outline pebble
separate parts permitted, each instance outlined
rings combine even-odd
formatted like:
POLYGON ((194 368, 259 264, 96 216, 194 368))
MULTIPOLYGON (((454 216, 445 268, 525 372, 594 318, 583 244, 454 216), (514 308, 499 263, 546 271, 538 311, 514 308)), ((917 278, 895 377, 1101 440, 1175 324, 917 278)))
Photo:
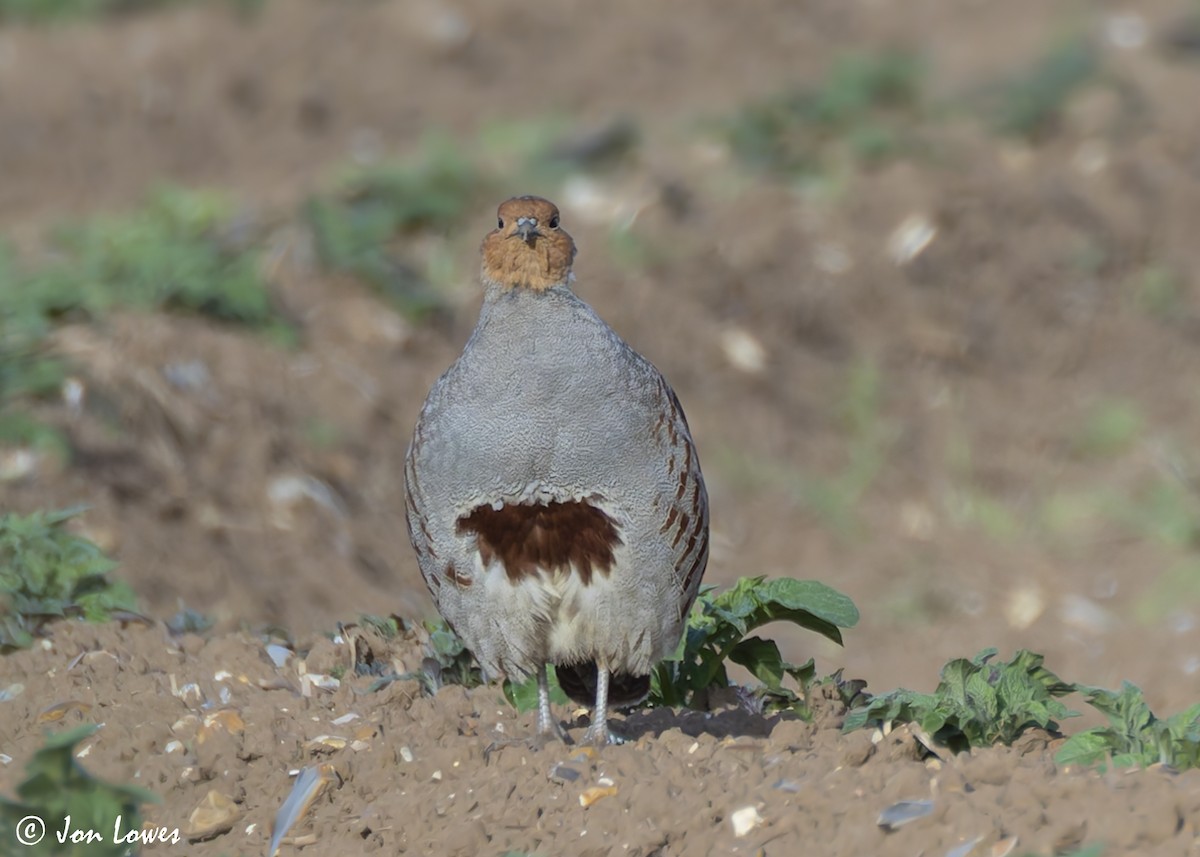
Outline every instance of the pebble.
POLYGON ((946 853, 946 857, 969 857, 979 843, 983 841, 984 836, 978 836, 951 849, 946 853))
POLYGON ((1135 50, 1144 46, 1148 40, 1148 28, 1145 20, 1141 15, 1134 13, 1112 14, 1106 19, 1104 28, 1106 37, 1109 43, 1115 47, 1124 50, 1135 50))
POLYGON ((581 806, 588 807, 604 797, 613 796, 617 794, 618 790, 616 786, 595 786, 587 789, 580 794, 579 801, 581 806))
POLYGON ((937 228, 924 214, 912 214, 904 219, 888 238, 887 251, 894 264, 902 266, 914 261, 932 242, 937 234, 937 228))
POLYGON ((901 801, 890 806, 881 812, 876 825, 888 831, 895 830, 913 821, 929 815, 933 812, 934 806, 933 802, 928 800, 919 800, 915 801, 901 801))
POLYGON ((161 370, 166 380, 174 387, 182 391, 193 392, 201 390, 209 384, 211 376, 207 366, 203 361, 197 360, 175 362, 165 365, 161 370))
POLYGON ((1078 630, 1093 634, 1103 634, 1113 630, 1119 625, 1112 613, 1089 598, 1077 594, 1069 593, 1063 597, 1059 611, 1059 617, 1061 622, 1078 630))
POLYGON ((577 781, 581 776, 581 772, 567 765, 558 764, 554 766, 549 773, 549 780, 565 784, 577 781))
POLYGON ((747 806, 733 812, 730 816, 730 820, 735 837, 742 838, 763 823, 763 819, 755 806, 747 806))
POLYGON ((727 360, 734 368, 748 374, 758 374, 765 370, 767 359, 766 351, 758 339, 748 331, 741 328, 731 328, 721 333, 720 344, 727 360))
POLYGON ((1040 587, 1037 583, 1030 582, 1018 586, 1011 591, 1003 609, 1003 613, 1010 626, 1018 630, 1023 630, 1029 627, 1041 616, 1045 609, 1045 598, 1040 587))
POLYGON ((0 454, 0 482, 13 482, 25 479, 35 474, 39 466, 40 458, 34 451, 26 448, 16 448, 18 449, 7 450, 0 454))

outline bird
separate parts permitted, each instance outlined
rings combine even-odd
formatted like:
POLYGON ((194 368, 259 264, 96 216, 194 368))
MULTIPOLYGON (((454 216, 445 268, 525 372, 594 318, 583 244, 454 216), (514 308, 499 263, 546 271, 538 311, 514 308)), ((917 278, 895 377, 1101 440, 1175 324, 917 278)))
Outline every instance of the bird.
POLYGON ((457 360, 435 381, 422 407, 405 458, 406 523, 418 565, 439 613, 476 659, 487 679, 503 676, 518 682, 537 676, 538 714, 534 746, 569 738, 553 716, 547 668, 551 664, 566 695, 593 711, 583 742, 599 746, 623 740, 607 724, 610 707, 632 707, 648 695, 653 667, 677 648, 708 563, 709 502, 696 447, 680 400, 658 368, 632 348, 573 290, 576 247, 554 203, 537 196, 517 196, 498 205, 496 225, 482 240, 480 277, 484 294, 478 321, 457 360))

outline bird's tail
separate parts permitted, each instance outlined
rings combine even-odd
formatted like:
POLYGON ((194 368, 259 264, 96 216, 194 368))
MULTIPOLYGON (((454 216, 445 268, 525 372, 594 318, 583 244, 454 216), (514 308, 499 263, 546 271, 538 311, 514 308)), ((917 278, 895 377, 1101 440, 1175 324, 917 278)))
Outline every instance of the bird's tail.
MULTIPOLYGON (((590 661, 569 665, 556 665, 555 671, 559 684, 568 697, 579 704, 591 707, 595 701, 595 697, 598 669, 595 662, 590 661)), ((650 689, 650 675, 639 676, 628 673, 614 672, 609 677, 608 705, 615 708, 621 708, 633 706, 645 699, 650 689)))

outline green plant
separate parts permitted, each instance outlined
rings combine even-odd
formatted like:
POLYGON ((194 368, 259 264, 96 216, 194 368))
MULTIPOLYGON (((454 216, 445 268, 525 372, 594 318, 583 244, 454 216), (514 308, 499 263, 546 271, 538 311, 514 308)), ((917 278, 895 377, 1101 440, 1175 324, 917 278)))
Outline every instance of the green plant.
POLYGON ((728 448, 718 451, 717 464, 728 472, 728 477, 751 487, 771 486, 790 495, 796 504, 811 510, 829 527, 845 538, 855 534, 859 526, 858 506, 886 463, 889 451, 897 436, 897 428, 883 416, 884 387, 882 375, 876 361, 861 358, 850 368, 845 381, 846 387, 838 406, 839 427, 846 438, 845 461, 838 472, 824 477, 798 473, 773 461, 765 460, 728 448))
MULTIPOLYGON (((703 588, 690 614, 688 625, 676 651, 653 670, 647 705, 707 709, 710 691, 731 687, 726 666, 727 661, 746 667, 762 684, 749 691, 763 711, 790 710, 803 715, 807 713, 804 692, 814 684, 814 661, 797 666, 784 661, 775 642, 747 634, 761 626, 779 620, 815 631, 841 645, 841 629, 855 625, 859 614, 850 599, 821 583, 784 578, 741 578, 733 587, 717 595, 712 587, 703 588)), ((521 683, 505 682, 505 698, 520 711, 533 710, 537 705, 536 676, 521 683)), ((852 697, 861 686, 835 676, 828 679, 852 697)), ((561 704, 567 701, 550 669, 549 675, 552 701, 561 704)))
POLYGON ((1152 538, 1162 544, 1179 549, 1190 551, 1200 545, 1200 499, 1186 479, 1170 474, 1154 479, 1150 485, 1136 493, 1131 503, 1128 498, 1114 498, 1112 513, 1117 520, 1135 530, 1144 537, 1152 538))
POLYGON ((848 535, 857 527, 857 507, 885 464, 888 451, 896 435, 894 428, 882 416, 884 391, 883 377, 876 361, 861 358, 851 366, 846 381, 846 388, 839 406, 839 415, 848 440, 845 465, 832 478, 803 481, 798 491, 799 500, 818 512, 839 534, 848 535))
POLYGON ((691 612, 685 632, 675 653, 657 666, 652 674, 649 704, 657 706, 706 708, 710 690, 729 687, 726 661, 742 665, 764 685, 757 692, 766 710, 789 709, 803 711, 803 692, 814 677, 813 661, 798 666, 784 661, 775 642, 748 633, 770 622, 785 621, 816 632, 841 645, 841 630, 855 625, 860 615, 849 598, 819 582, 780 578, 768 580, 761 577, 741 578, 732 588, 716 595, 711 587, 703 590, 691 612), (795 691, 784 683, 789 677, 795 683, 795 691))
POLYGON ((1086 730, 1069 738, 1056 755, 1056 761, 1063 765, 1092 765, 1110 758, 1115 767, 1144 766, 1161 763, 1181 770, 1200 766, 1200 703, 1164 720, 1157 718, 1151 711, 1139 687, 1124 681, 1119 692, 1097 687, 1076 686, 1089 703, 1107 716, 1110 725, 1086 730))
POLYGON ((50 353, 45 340, 54 324, 64 317, 98 318, 115 309, 182 310, 255 327, 287 342, 292 332, 273 305, 253 243, 258 238, 223 196, 208 192, 163 188, 151 195, 144 207, 124 215, 98 217, 58 228, 50 239, 49 253, 37 264, 19 265, 10 249, 0 246, 0 443, 29 446, 65 456, 67 445, 62 436, 28 415, 29 403, 59 391, 67 373, 66 362, 50 353))
POLYGON ((79 224, 61 227, 53 238, 56 257, 22 276, 20 294, 11 294, 4 300, 16 317, 51 319, 74 313, 94 318, 119 307, 146 310, 185 310, 259 328, 282 325, 260 271, 260 260, 251 246, 253 235, 225 197, 211 192, 163 188, 152 194, 143 208, 121 216, 97 217, 79 224))
MULTIPOLYGON (((178 5, 188 0, 0 0, 0 22, 19 21, 40 23, 106 16, 130 14, 178 5)), ((231 5, 241 13, 246 14, 256 11, 264 0, 230 0, 231 5)))
POLYGON ((132 589, 122 582, 110 580, 107 573, 116 566, 92 542, 68 532, 63 524, 83 510, 75 509, 21 516, 10 514, 0 515, 0 653, 29 646, 47 621, 70 616, 78 616, 93 622, 107 621, 115 611, 136 609, 132 589))
POLYGON ((879 160, 894 153, 900 144, 887 115, 918 103, 922 70, 920 60, 909 53, 893 51, 876 55, 852 54, 838 59, 817 89, 794 91, 746 106, 722 125, 734 154, 748 164, 776 171, 811 173, 820 170, 823 148, 833 139, 847 139, 854 154, 862 160, 879 160))
POLYGON ((1165 321, 1180 318, 1179 308, 1185 292, 1178 276, 1174 271, 1162 264, 1150 264, 1132 279, 1131 288, 1134 303, 1143 311, 1152 317, 1165 321))
POLYGON ((377 691, 398 679, 417 679, 427 693, 435 693, 440 687, 450 684, 471 688, 483 684, 482 671, 462 640, 442 618, 425 622, 422 627, 409 626, 396 617, 383 618, 363 615, 362 624, 371 626, 387 640, 409 630, 420 641, 425 654, 420 670, 399 674, 391 673, 376 680, 369 690, 377 691))
POLYGON ((478 665, 457 634, 442 620, 426 623, 429 638, 426 648, 428 655, 437 665, 437 679, 440 684, 454 684, 470 687, 478 686, 483 683, 482 673, 478 665))
POLYGON ((100 727, 90 724, 49 736, 26 766, 26 778, 16 789, 18 801, 0 798, 0 814, 6 836, 18 835, 22 842, 33 842, 38 833, 38 820, 43 824, 41 841, 21 848, 20 853, 36 855, 72 855, 76 857, 105 857, 132 854, 141 829, 140 805, 159 800, 154 794, 137 787, 116 785, 92 777, 77 761, 76 746, 100 727), (70 831, 78 834, 95 833, 85 841, 73 842, 69 832, 64 843, 59 843, 58 834, 63 831, 69 816, 70 831))
POLYGON ((1099 58, 1094 48, 1083 39, 1072 39, 1055 47, 1023 73, 1015 76, 989 98, 982 99, 989 109, 995 126, 1000 133, 1031 139, 1044 135, 1056 125, 1069 98, 1078 89, 1098 73, 1099 58))
POLYGON ((939 685, 933 694, 927 694, 901 689, 877 696, 848 715, 843 728, 847 732, 875 722, 913 722, 939 742, 955 752, 1000 743, 1011 744, 1028 728, 1035 726, 1057 731, 1057 719, 1075 716, 1057 698, 1074 691, 1074 686, 1064 682, 1043 666, 1043 656, 1022 649, 1009 661, 991 662, 998 650, 986 648, 972 659, 954 659, 943 668, 939 685))
POLYGON ((372 628, 386 640, 393 640, 407 628, 404 620, 394 615, 383 617, 370 614, 361 614, 360 623, 365 626, 372 628))
POLYGON ((1192 555, 1162 569, 1137 597, 1134 608, 1135 619, 1146 625, 1158 625, 1181 609, 1188 610, 1200 600, 1200 560, 1192 555))
POLYGON ((20 292, 24 287, 10 249, 0 243, 0 446, 24 446, 66 458, 67 444, 61 434, 42 424, 31 416, 25 408, 34 401, 47 398, 59 391, 67 373, 64 362, 48 353, 44 340, 48 325, 40 313, 29 313, 23 308, 18 312, 18 303, 25 304, 20 292))
POLYGON ((1095 404, 1089 411, 1074 446, 1081 454, 1093 457, 1109 457, 1120 453, 1129 448, 1143 428, 1143 420, 1140 410, 1135 403, 1125 400, 1107 400, 1095 404))
MULTIPOLYGON (((538 703, 538 693, 536 675, 522 682, 518 683, 506 680, 502 688, 505 699, 520 712, 536 710, 538 703)), ((556 704, 566 704, 569 700, 559 684, 553 665, 547 667, 548 679, 551 701, 556 704)))
POLYGON ((70 452, 69 444, 65 436, 57 430, 39 421, 25 410, 17 409, 16 404, 0 393, 0 447, 6 446, 27 447, 37 452, 48 454, 61 462, 65 462, 69 458, 70 452))
POLYGON ((446 140, 431 141, 423 155, 410 161, 355 169, 343 177, 335 194, 310 198, 304 212, 312 228, 319 257, 327 268, 361 278, 398 306, 406 314, 418 318, 442 307, 443 301, 430 284, 430 275, 404 255, 410 248, 400 243, 417 231, 445 233, 460 222, 473 207, 490 184, 469 157, 446 140))

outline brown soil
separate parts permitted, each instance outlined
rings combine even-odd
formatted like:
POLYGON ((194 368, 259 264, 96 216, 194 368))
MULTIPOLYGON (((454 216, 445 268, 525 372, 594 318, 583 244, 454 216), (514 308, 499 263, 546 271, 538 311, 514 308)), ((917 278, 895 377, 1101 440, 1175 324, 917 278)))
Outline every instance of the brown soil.
MULTIPOLYGON (((1188 109, 1200 85, 1200 62, 1170 47, 1184 10, 1169 1, 1138 3, 1149 41, 1129 50, 1111 44, 1108 12, 1028 1, 1006 4, 791 2, 690 4, 683 20, 666 3, 340 3, 274 0, 249 22, 215 4, 100 24, 0 31, 0 231, 27 248, 61 218, 131 206, 159 181, 227 188, 269 219, 288 211, 351 155, 409 153, 431 128, 470 138, 486 123, 561 113, 590 128, 629 116, 643 132, 637 155, 606 181, 605 191, 639 211, 635 232, 654 252, 638 266, 618 263, 605 221, 559 197, 580 249, 578 291, 674 382, 698 441, 713 502, 712 584, 755 573, 821 579, 851 595, 864 614, 841 650, 779 630, 786 655, 867 679, 874 690, 933 687, 942 662, 987 647, 1036 649, 1063 678, 1102 686, 1137 681, 1157 712, 1170 713, 1196 701, 1200 669, 1195 534, 1156 536, 1171 519, 1195 520, 1200 364, 1200 114, 1188 109), (705 140, 700 122, 796 83, 812 83, 843 52, 905 45, 926 55, 933 101, 961 96, 1030 65, 1061 33, 1081 31, 1097 44, 1106 75, 1071 98, 1061 123, 1033 146, 1003 140, 963 109, 920 127, 917 151, 874 170, 838 163, 833 181, 810 193, 739 172, 705 140), (811 488, 845 474, 856 447, 843 407, 853 366, 880 368, 882 467, 844 514, 824 513, 811 488), (1082 448, 1083 425, 1095 406, 1120 399, 1135 407, 1143 427, 1128 445, 1102 455, 1082 448), (896 265, 887 241, 911 214, 925 216, 938 233, 912 262, 896 265), (740 370, 723 345, 743 331, 763 347, 763 371, 740 370), (1174 283, 1166 309, 1147 307, 1146 278, 1174 283), (470 28, 464 40, 444 36, 455 20, 470 28)), ((276 671, 250 629, 282 625, 304 643, 309 672, 322 672, 346 654, 316 635, 365 612, 423 616, 430 608, 404 533, 401 458, 424 392, 460 349, 475 314, 474 249, 492 216, 482 209, 454 245, 461 278, 449 324, 415 329, 357 285, 316 271, 300 238, 283 228, 274 287, 304 336, 295 352, 197 318, 125 316, 59 329, 56 340, 83 368, 88 407, 78 418, 55 406, 42 413, 71 435, 73 462, 0 487, 6 511, 90 503, 82 528, 115 556, 151 616, 168 617, 183 603, 219 620, 211 638, 173 640, 155 628, 55 628, 52 646, 4 659, 4 682, 26 685, 18 699, 2 704, 0 790, 8 794, 45 729, 36 714, 68 698, 91 705, 65 719, 103 722, 87 764, 102 776, 145 783, 165 797, 153 820, 180 829, 210 788, 236 801, 240 818, 233 831, 180 853, 262 853, 292 769, 328 760, 338 773, 298 832, 311 852, 621 854, 757 853, 941 854, 969 838, 1019 836, 1018 854, 1104 841, 1110 854, 1189 854, 1200 817, 1198 780, 1155 772, 1106 777, 1056 769, 1045 746, 998 749, 933 765, 906 757, 908 738, 840 737, 833 714, 815 726, 715 715, 634 714, 625 727, 637 740, 577 764, 566 749, 480 755, 497 723, 510 735, 530 729, 487 689, 423 697, 410 684, 367 695, 365 679, 303 697, 295 662, 276 671), (887 835, 874 822, 892 802, 933 797, 934 814, 887 835), (198 738, 223 683, 246 728, 198 738), (200 389, 168 384, 163 369, 190 363, 208 370, 200 389), (735 840, 729 816, 754 805, 764 825, 735 840), (609 776, 619 791, 583 809, 577 795, 609 776), (328 733, 363 742, 337 749, 307 743, 328 733), (580 775, 564 785, 546 777, 559 761, 580 775), (171 675, 203 696, 170 696, 171 675)))
MULTIPOLYGON (((150 825, 178 831, 180 842, 152 849, 202 855, 268 853, 273 821, 300 767, 323 767, 329 782, 285 844, 282 853, 384 853, 466 855, 523 852, 590 855, 825 854, 938 855, 977 840, 977 854, 1000 853, 1016 839, 1020 853, 1062 853, 1089 841, 1105 842, 1112 854, 1191 854, 1200 819, 1200 771, 1175 776, 1161 770, 1111 775, 1056 769, 1047 735, 1030 733, 1014 747, 921 761, 908 728, 874 736, 868 731, 842 736, 838 708, 819 706, 815 723, 754 717, 732 709, 703 714, 660 711, 632 715, 620 725, 630 742, 598 752, 557 744, 535 751, 514 743, 485 752, 493 739, 533 734, 532 716, 517 717, 494 688, 446 687, 431 698, 412 680, 369 693, 370 677, 346 679, 335 690, 305 689, 304 679, 353 662, 349 643, 319 640, 309 652, 276 669, 261 640, 240 632, 212 639, 170 639, 160 627, 103 628, 61 625, 52 645, 12 657, 10 676, 25 683, 25 692, 8 704, 7 745, 19 748, 17 762, 40 741, 49 719, 45 703, 72 703, 54 726, 105 723, 82 747, 89 770, 154 789, 164 800, 146 811, 150 825), (900 801, 931 801, 933 811, 888 833, 878 824, 881 812, 900 801), (214 793, 226 811, 215 824, 194 814, 214 793), (751 809, 758 821, 749 830, 735 831, 734 814, 751 809)), ((408 645, 391 646, 359 629, 345 636, 401 669, 417 667, 421 651, 408 645)))

